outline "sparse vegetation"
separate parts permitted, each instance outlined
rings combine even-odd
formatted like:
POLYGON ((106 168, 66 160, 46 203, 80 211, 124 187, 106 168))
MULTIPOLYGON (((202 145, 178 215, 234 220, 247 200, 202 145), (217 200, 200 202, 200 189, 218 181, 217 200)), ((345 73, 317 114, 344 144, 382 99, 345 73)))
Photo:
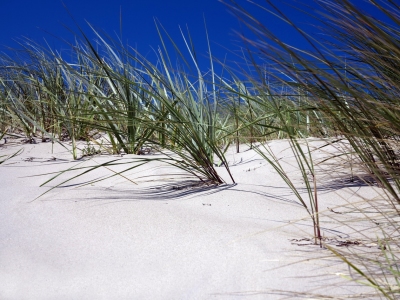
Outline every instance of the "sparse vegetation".
MULTIPOLYGON (((244 79, 226 66, 226 77, 221 78, 214 71, 214 60, 209 46, 210 66, 208 70, 200 70, 192 48, 188 45, 186 50, 192 61, 187 61, 182 48, 178 52, 181 65, 174 66, 165 44, 175 42, 165 38, 161 26, 156 25, 164 48, 159 49, 157 62, 151 62, 139 53, 106 40, 94 30, 101 44, 99 51, 82 31, 80 43, 71 45, 74 55, 73 61, 68 61, 55 52, 28 41, 25 45, 25 58, 20 60, 3 56, 0 63, 0 138, 17 130, 23 131, 27 138, 38 136, 60 141, 69 140, 73 143, 72 157, 78 159, 77 140, 88 141, 81 155, 88 156, 100 153, 91 143, 95 132, 105 136, 101 147, 110 153, 146 154, 145 148, 157 149, 167 155, 166 161, 209 184, 223 184, 224 180, 218 173, 216 167, 223 165, 234 183, 225 154, 228 147, 234 143, 239 153, 241 143, 247 143, 259 153, 281 176, 307 211, 313 222, 315 243, 328 248, 332 254, 344 261, 357 275, 353 279, 373 287, 383 296, 389 299, 398 299, 400 294, 399 249, 400 159, 399 155, 400 119, 400 46, 400 7, 395 1, 370 1, 374 8, 387 18, 385 23, 367 14, 351 0, 317 1, 321 12, 312 16, 322 25, 330 40, 320 42, 293 23, 271 1, 267 0, 267 6, 258 6, 294 27, 310 45, 310 51, 296 49, 280 40, 268 29, 235 1, 226 1, 228 5, 256 36, 241 36, 249 47, 248 67, 254 72, 244 79), (381 188, 379 202, 367 203, 377 214, 374 219, 381 231, 381 237, 364 235, 379 244, 378 252, 359 253, 338 250, 324 244, 321 232, 318 198, 318 175, 312 152, 307 143, 307 137, 324 138, 330 143, 344 140, 347 146, 346 155, 331 157, 344 160, 351 156, 352 169, 362 170, 371 179, 367 183, 381 188), (302 194, 279 160, 264 142, 273 139, 288 139, 307 190, 307 197, 302 194), (266 69, 261 61, 270 63, 273 67, 266 69), (195 70, 193 74, 184 69, 190 65, 195 70)), ((364 220, 372 218, 362 210, 358 210, 364 220)), ((139 158, 138 164, 146 163, 152 158, 139 158)), ((185 42, 191 38, 181 35, 185 42)))

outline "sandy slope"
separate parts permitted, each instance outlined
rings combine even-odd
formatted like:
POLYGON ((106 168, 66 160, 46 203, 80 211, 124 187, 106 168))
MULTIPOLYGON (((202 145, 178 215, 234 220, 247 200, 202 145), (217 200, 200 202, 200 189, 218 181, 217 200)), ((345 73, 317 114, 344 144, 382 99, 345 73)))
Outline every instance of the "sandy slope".
MULTIPOLYGON (((23 148, 24 152, 0 166, 0 299, 278 299, 285 296, 292 298, 290 293, 271 293, 276 290, 319 293, 337 296, 362 291, 351 283, 344 281, 336 273, 348 273, 347 268, 329 256, 328 250, 322 250, 315 246, 297 246, 291 239, 309 238, 312 234, 312 227, 306 212, 273 169, 251 149, 237 154, 229 149, 228 158, 237 185, 231 185, 223 169, 219 169, 229 183, 220 187, 195 186, 184 177, 171 174, 177 171, 154 162, 126 174, 135 184, 119 177, 77 188, 73 185, 110 173, 105 167, 68 183, 66 187, 55 189, 35 200, 37 196, 48 190, 52 184, 38 187, 53 175, 33 176, 67 169, 77 164, 68 152, 56 144, 52 154, 51 143, 3 145, 0 149, 0 156, 23 148)), ((321 171, 320 205, 324 211, 355 198, 351 191, 363 189, 369 197, 375 193, 369 187, 333 185, 331 190, 321 171)), ((286 141, 273 141, 271 145, 297 183, 302 185, 286 141)), ((341 225, 331 218, 323 224, 324 236, 335 238, 348 238, 341 225)), ((91 161, 82 161, 83 165, 98 163, 117 158, 110 156, 97 156, 91 161)), ((322 150, 315 153, 316 159, 325 155, 322 150)), ((324 151, 337 151, 332 148, 324 151)))

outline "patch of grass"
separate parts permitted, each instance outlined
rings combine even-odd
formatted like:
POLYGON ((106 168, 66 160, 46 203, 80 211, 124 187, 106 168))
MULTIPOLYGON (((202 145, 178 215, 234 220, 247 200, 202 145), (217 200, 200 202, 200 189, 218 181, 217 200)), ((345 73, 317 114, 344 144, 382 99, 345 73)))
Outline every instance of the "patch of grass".
MULTIPOLYGON (((305 127, 307 131, 313 123, 309 118, 314 114, 317 122, 313 122, 322 130, 324 135, 335 135, 345 139, 349 144, 349 151, 358 158, 356 167, 362 169, 382 190, 381 197, 392 210, 390 214, 382 207, 378 207, 377 214, 391 226, 381 226, 383 238, 379 240, 381 250, 376 260, 371 252, 363 256, 361 253, 351 254, 329 247, 333 254, 343 260, 358 276, 352 278, 358 282, 361 275, 362 282, 374 288, 383 296, 389 299, 398 298, 399 288, 398 258, 399 210, 399 137, 400 79, 399 17, 400 7, 396 2, 370 1, 375 10, 386 17, 386 23, 363 11, 361 4, 349 0, 331 1, 316 1, 313 5, 317 6, 319 10, 309 10, 306 4, 298 7, 300 11, 308 11, 316 24, 320 24, 327 39, 322 41, 304 31, 294 23, 271 1, 267 0, 265 6, 253 3, 259 9, 264 10, 279 21, 290 24, 308 44, 311 50, 298 49, 283 42, 250 13, 234 1, 229 1, 229 6, 252 32, 255 37, 241 36, 248 46, 256 49, 261 55, 263 61, 276 67, 269 71, 269 76, 273 77, 293 95, 306 98, 306 105, 298 109, 307 116, 305 127)), ((308 172, 314 176, 312 162, 298 146, 298 136, 295 132, 304 134, 304 130, 280 109, 275 109, 280 115, 281 120, 279 129, 288 134, 300 171, 304 174, 308 172)), ((270 156, 264 156, 274 167, 291 188, 293 186, 270 152, 270 156)), ((258 85, 269 92, 262 67, 255 62, 254 67, 259 73, 258 85)), ((315 218, 318 214, 316 197, 315 195, 310 213, 315 218)), ((313 193, 317 191, 316 184, 307 185, 311 201, 313 193)), ((309 181, 304 175, 304 183, 309 181)), ((364 215, 364 219, 369 219, 368 215, 364 215)))
MULTIPOLYGON (((101 35, 93 29, 99 43, 94 44, 81 29, 77 41, 71 45, 73 56, 70 62, 50 49, 45 49, 30 41, 23 45, 25 56, 18 60, 2 57, 0 65, 0 132, 22 130, 28 138, 40 135, 55 141, 70 140, 72 144, 72 156, 77 159, 77 140, 89 140, 92 132, 104 133, 106 137, 102 147, 110 153, 142 154, 143 149, 149 147, 164 154, 164 158, 139 157, 135 160, 117 160, 87 168, 76 167, 56 175, 51 180, 69 171, 80 172, 62 183, 95 170, 128 163, 125 170, 110 175, 124 177, 123 173, 154 160, 160 160, 185 171, 204 183, 221 184, 225 181, 218 173, 217 166, 223 166, 234 181, 225 157, 226 150, 231 143, 236 143, 236 151, 240 152, 240 143, 246 143, 263 157, 279 174, 311 217, 315 244, 328 247, 333 255, 345 262, 357 275, 353 279, 373 287, 386 298, 395 300, 399 292, 398 250, 400 187, 400 88, 399 5, 393 1, 371 1, 371 5, 388 19, 386 23, 366 13, 352 1, 316 1, 319 11, 309 13, 315 22, 323 26, 327 40, 322 41, 304 31, 290 20, 272 1, 267 0, 265 6, 253 3, 258 8, 292 26, 309 45, 309 50, 298 49, 283 42, 259 21, 235 1, 227 1, 230 8, 255 36, 241 36, 248 49, 243 59, 245 64, 244 70, 236 71, 221 63, 225 76, 217 75, 214 68, 216 62, 208 45, 209 67, 201 71, 189 33, 180 33, 187 49, 180 49, 160 24, 156 24, 162 46, 157 50, 157 61, 153 62, 134 50, 101 35), (384 220, 379 238, 366 236, 372 240, 378 240, 378 253, 352 253, 340 251, 325 244, 321 235, 318 172, 306 137, 326 137, 329 144, 342 140, 348 143, 345 155, 335 155, 334 159, 345 161, 350 154, 352 180, 354 169, 362 170, 370 180, 366 184, 376 184, 382 191, 379 198, 386 202, 375 208, 380 219, 384 220), (273 151, 264 144, 268 139, 288 139, 307 193, 304 197, 273 151), (177 63, 173 65, 167 44, 171 45, 177 54, 177 63), (390 213, 382 207, 391 207, 390 213)), ((374 222, 369 215, 360 210, 363 220, 374 222)), ((96 151, 89 145, 82 154, 89 155, 96 151)))

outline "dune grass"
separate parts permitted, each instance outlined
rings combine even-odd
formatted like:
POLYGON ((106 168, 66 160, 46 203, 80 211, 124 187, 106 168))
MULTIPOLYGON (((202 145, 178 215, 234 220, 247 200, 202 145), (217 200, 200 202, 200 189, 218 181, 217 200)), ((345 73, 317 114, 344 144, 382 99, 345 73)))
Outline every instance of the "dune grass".
MULTIPOLYGON (((308 112, 315 113, 321 130, 325 134, 333 133, 349 143, 348 151, 358 159, 355 165, 370 177, 368 183, 382 188, 380 203, 375 209, 385 225, 380 225, 382 238, 378 238, 379 253, 350 253, 329 247, 332 253, 344 261, 361 279, 352 279, 375 288, 384 298, 397 299, 400 293, 398 267, 399 237, 399 148, 398 143, 399 107, 399 43, 400 7, 395 1, 371 1, 370 5, 378 12, 386 17, 386 23, 365 12, 352 1, 316 1, 313 5, 317 5, 319 12, 310 13, 315 23, 323 25, 326 40, 322 41, 304 31, 294 23, 269 0, 264 6, 253 4, 278 20, 292 26, 309 45, 311 50, 298 49, 283 42, 234 0, 227 3, 256 37, 242 36, 246 43, 261 53, 263 60, 269 62, 275 66, 270 75, 274 77, 294 95, 307 97, 308 112)), ((311 161, 298 146, 299 135, 293 135, 293 130, 303 133, 300 126, 289 127, 285 126, 278 129, 287 133, 305 183, 310 182, 306 175, 310 174, 315 178, 311 161)), ((310 216, 317 218, 318 214, 316 196, 317 187, 311 184, 307 186, 309 192, 311 204, 310 216)), ((265 157, 292 188, 288 175, 280 168, 279 162, 270 157, 265 157)), ((291 124, 283 111, 279 110, 282 120, 281 124, 291 124)), ((359 212, 367 220, 374 221, 362 208, 359 212)), ((298 10, 311 11, 305 5, 298 10)), ((261 86, 266 86, 264 79, 260 76, 261 86)), ((318 227, 318 223, 314 220, 314 227, 318 227)), ((374 236, 366 237, 375 240, 374 236)))
MULTIPOLYGON (((222 184, 226 181, 218 174, 218 167, 224 167, 234 183, 225 154, 227 147, 234 142, 239 153, 241 143, 246 143, 263 157, 280 175, 309 214, 314 228, 313 235, 316 244, 326 247, 359 275, 349 279, 374 287, 384 298, 397 299, 399 294, 399 213, 400 195, 399 146, 400 52, 399 42, 400 8, 394 1, 370 3, 385 16, 389 24, 368 15, 351 1, 316 1, 320 13, 312 13, 313 20, 323 25, 328 40, 321 41, 305 32, 288 18, 269 0, 264 6, 253 4, 259 9, 292 26, 309 44, 311 50, 297 49, 283 42, 235 1, 225 2, 255 36, 241 36, 249 48, 245 60, 246 69, 251 69, 252 73, 237 72, 221 63, 225 76, 217 75, 213 67, 217 62, 208 46, 209 68, 201 71, 191 41, 190 34, 181 34, 187 49, 179 49, 160 24, 156 23, 162 47, 157 50, 157 61, 152 62, 135 50, 102 36, 92 28, 98 40, 95 45, 80 28, 79 38, 71 46, 73 57, 69 62, 56 52, 29 41, 23 44, 24 56, 17 59, 3 56, 0 63, 0 136, 19 129, 28 137, 38 136, 56 141, 71 140, 73 159, 80 158, 76 145, 78 140, 96 143, 94 136, 101 134, 106 142, 101 144, 102 150, 112 153, 143 154, 148 147, 166 155, 162 160, 179 168, 208 184, 222 184), (380 200, 373 206, 377 214, 373 218, 362 209, 358 211, 364 220, 379 223, 380 237, 365 236, 379 245, 377 253, 359 253, 339 250, 325 244, 321 235, 318 176, 313 155, 306 138, 312 136, 326 139, 328 144, 346 140, 346 155, 333 157, 344 160, 350 156, 351 170, 362 170, 370 179, 367 183, 381 188, 380 200), (278 138, 288 139, 307 191, 305 197, 280 162, 264 142, 278 138), (174 64, 166 44, 173 45, 180 62, 174 64)), ((127 166, 126 171, 152 160, 151 156, 141 157, 127 166)), ((79 174, 85 174, 99 167, 109 167, 123 162, 116 160, 106 164, 85 169, 79 174)), ((360 174, 351 174, 352 181, 360 174)))

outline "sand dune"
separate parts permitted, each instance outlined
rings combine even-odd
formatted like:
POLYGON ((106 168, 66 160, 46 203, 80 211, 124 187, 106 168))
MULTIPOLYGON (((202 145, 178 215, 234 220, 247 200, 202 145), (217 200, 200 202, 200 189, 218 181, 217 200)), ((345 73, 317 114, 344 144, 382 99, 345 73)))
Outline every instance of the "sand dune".
MULTIPOLYGON (((244 146, 237 155, 232 147, 227 155, 236 184, 231 184, 222 167, 218 169, 228 183, 219 187, 202 185, 171 167, 158 162, 147 164, 124 174, 130 181, 120 176, 83 186, 79 184, 113 173, 104 167, 49 191, 51 187, 76 173, 68 173, 43 187, 39 186, 55 174, 38 175, 65 170, 79 163, 83 166, 120 158, 104 155, 73 162, 69 152, 61 146, 38 142, 34 144, 9 143, 1 146, 0 155, 8 155, 21 148, 22 153, 0 165, 1 198, 0 205, 0 299, 270 299, 293 298, 295 294, 309 293, 339 296, 358 293, 365 290, 341 278, 338 273, 348 274, 349 270, 326 250, 311 244, 312 224, 305 210, 275 171, 254 151, 244 146)), ((377 195, 376 189, 358 184, 346 185, 341 181, 327 180, 324 173, 334 171, 326 164, 319 169, 320 206, 325 215, 321 222, 324 237, 332 239, 333 246, 339 240, 355 238, 350 231, 334 218, 343 217, 333 212, 339 206, 350 201, 356 202, 355 190, 372 198, 377 195)), ((286 141, 271 141, 270 145, 300 189, 301 178, 290 150, 286 141)), ((316 161, 338 149, 328 147, 314 153, 316 161)), ((346 169, 336 165, 335 173, 340 179, 346 169)), ((135 156, 123 156, 124 161, 134 160, 135 156)), ((322 141, 314 141, 314 147, 322 141)))

